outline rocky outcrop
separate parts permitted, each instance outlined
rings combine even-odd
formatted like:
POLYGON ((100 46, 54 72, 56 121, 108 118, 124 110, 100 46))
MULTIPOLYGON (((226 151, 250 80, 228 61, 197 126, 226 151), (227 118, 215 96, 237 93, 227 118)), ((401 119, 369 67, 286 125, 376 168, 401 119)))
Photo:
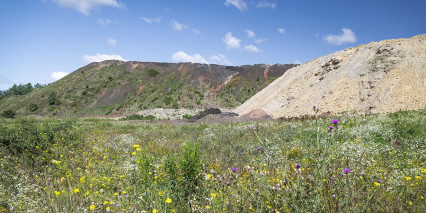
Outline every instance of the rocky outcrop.
POLYGON ((426 35, 420 35, 406 39, 399 39, 376 42, 347 49, 312 60, 304 64, 289 70, 283 75, 237 108, 235 112, 241 115, 245 115, 256 109, 261 109, 273 118, 288 117, 314 114, 313 106, 319 107, 322 113, 328 111, 335 113, 346 111, 355 111, 359 113, 383 113, 401 110, 411 110, 422 109, 426 107, 426 35))

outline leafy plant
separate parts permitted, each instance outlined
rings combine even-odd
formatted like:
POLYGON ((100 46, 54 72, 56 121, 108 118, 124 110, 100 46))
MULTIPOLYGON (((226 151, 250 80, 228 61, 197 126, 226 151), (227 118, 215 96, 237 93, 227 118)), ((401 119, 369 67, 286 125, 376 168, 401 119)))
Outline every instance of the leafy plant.
POLYGON ((3 116, 1 117, 12 119, 15 117, 16 112, 14 110, 10 109, 3 111, 1 115, 3 116))
POLYGON ((38 109, 38 105, 34 103, 30 103, 30 105, 29 103, 27 107, 28 109, 29 110, 32 112, 36 111, 38 109))

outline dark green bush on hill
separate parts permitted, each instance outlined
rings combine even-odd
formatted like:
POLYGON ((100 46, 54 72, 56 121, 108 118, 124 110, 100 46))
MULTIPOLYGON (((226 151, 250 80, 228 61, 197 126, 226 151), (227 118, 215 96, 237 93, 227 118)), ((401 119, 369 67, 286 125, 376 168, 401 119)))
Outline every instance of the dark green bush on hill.
POLYGON ((48 101, 49 105, 60 105, 61 103, 59 99, 57 97, 56 92, 53 92, 53 91, 49 94, 48 101))
POLYGON ((12 119, 14 118, 16 113, 15 112, 15 111, 10 109, 8 110, 3 111, 1 115, 3 116, 1 117, 12 119))
POLYGON ((27 107, 28 109, 29 110, 32 112, 36 111, 38 109, 38 105, 34 103, 30 103, 30 105, 29 103, 27 107))
POLYGON ((160 73, 160 72, 154 69, 150 68, 149 68, 147 69, 146 70, 146 71, 149 77, 154 77, 160 73))

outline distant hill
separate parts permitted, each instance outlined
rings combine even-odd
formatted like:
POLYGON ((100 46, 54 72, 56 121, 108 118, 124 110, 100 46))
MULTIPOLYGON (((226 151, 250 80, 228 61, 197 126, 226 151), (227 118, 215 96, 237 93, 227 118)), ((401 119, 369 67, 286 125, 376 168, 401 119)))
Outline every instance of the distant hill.
POLYGON ((297 65, 291 64, 285 65, 281 64, 269 65, 262 64, 250 66, 224 66, 211 64, 183 63, 174 63, 128 62, 112 60, 96 63, 92 63, 79 69, 59 80, 42 88, 36 90, 26 95, 6 97, 0 101, 0 109, 14 109, 18 115, 63 116, 81 116, 116 115, 131 114, 145 109, 162 108, 203 108, 208 106, 229 107, 238 106, 282 75, 289 69, 297 65))
POLYGON ((250 114, 250 112, 262 110, 273 118, 286 117, 314 114, 313 106, 320 108, 321 112, 331 111, 333 113, 348 111, 354 111, 360 113, 383 113, 401 110, 414 110, 426 108, 426 34, 406 39, 387 40, 358 46, 315 59, 289 70, 282 76, 237 108, 235 111, 241 115, 250 114))

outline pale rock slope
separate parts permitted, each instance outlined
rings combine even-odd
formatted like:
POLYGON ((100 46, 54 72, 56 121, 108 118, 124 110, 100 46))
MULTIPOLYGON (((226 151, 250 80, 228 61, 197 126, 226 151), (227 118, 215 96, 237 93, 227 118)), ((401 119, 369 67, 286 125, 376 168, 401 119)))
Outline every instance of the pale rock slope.
POLYGON ((273 118, 289 117, 314 114, 312 106, 320 107, 321 112, 337 113, 347 111, 362 113, 383 113, 401 110, 414 110, 426 108, 426 34, 404 39, 386 40, 343 50, 329 55, 314 59, 297 67, 291 69, 236 109, 234 111, 242 116, 260 108, 273 118))

